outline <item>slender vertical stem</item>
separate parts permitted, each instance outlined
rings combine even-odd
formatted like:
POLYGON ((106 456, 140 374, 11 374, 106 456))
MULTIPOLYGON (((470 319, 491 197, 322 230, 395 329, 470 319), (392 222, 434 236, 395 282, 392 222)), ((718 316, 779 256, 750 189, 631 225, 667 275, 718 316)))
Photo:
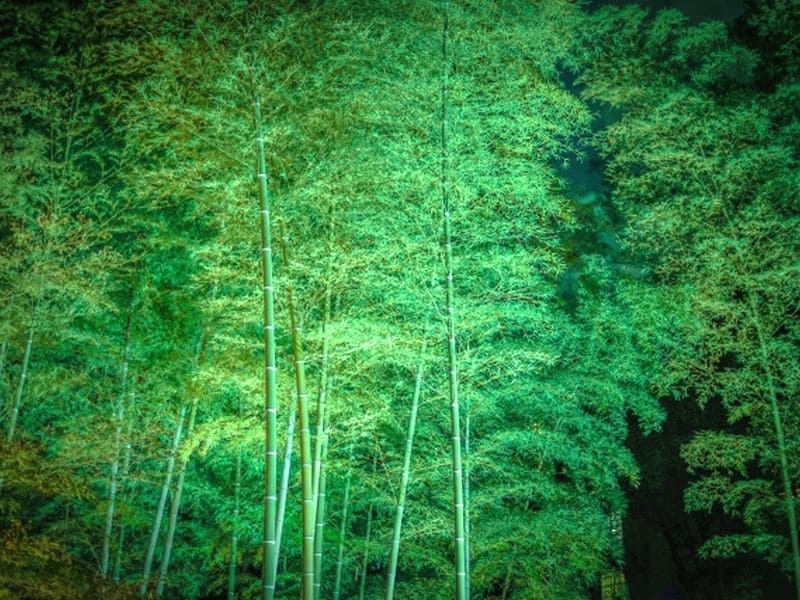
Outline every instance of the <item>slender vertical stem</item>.
POLYGON ((129 310, 125 330, 125 340, 120 380, 120 390, 117 401, 117 406, 115 412, 114 453, 110 468, 109 496, 101 557, 101 577, 106 578, 108 574, 111 546, 111 541, 116 503, 120 457, 122 450, 122 433, 124 420, 125 400, 127 385, 129 366, 131 315, 129 310))
POLYGON ((334 585, 333 600, 339 600, 340 596, 340 591, 344 552, 344 546, 347 522, 349 503, 349 497, 351 478, 351 471, 348 470, 345 483, 342 513, 339 536, 339 545, 337 559, 335 581, 334 585))
POLYGON ((467 599, 471 599, 470 556, 471 545, 470 540, 470 475, 471 462, 470 459, 470 439, 471 435, 470 422, 470 417, 469 394, 465 402, 465 420, 464 453, 465 457, 464 466, 464 500, 465 558, 465 590, 467 599))
POLYGON ((449 391, 451 415, 452 449, 455 530, 454 534, 455 554, 456 600, 466 600, 466 564, 464 506, 461 455, 461 444, 458 387, 458 375, 454 310, 450 210, 448 194, 448 141, 447 118, 448 74, 448 1, 444 0, 443 7, 442 45, 441 126, 441 176, 440 181, 443 218, 443 237, 446 280, 446 314, 447 344, 449 371, 449 391))
POLYGON ((798 538, 798 528, 793 488, 789 472, 787 453, 784 430, 774 380, 766 339, 758 312, 755 298, 751 293, 750 300, 752 317, 759 343, 762 366, 765 372, 767 381, 767 389, 771 407, 775 432, 777 441, 782 481, 784 490, 792 553, 796 597, 800 600, 800 542, 798 538))
POLYGON ((316 499, 319 490, 322 464, 321 466, 324 431, 324 419, 327 391, 327 370, 329 350, 329 340, 328 329, 331 313, 331 280, 333 269, 333 247, 332 243, 333 233, 333 217, 331 212, 329 227, 329 263, 327 269, 327 274, 323 314, 322 335, 322 357, 321 362, 319 390, 317 404, 317 425, 315 441, 315 448, 313 470, 313 494, 316 499))
POLYGON ((139 592, 140 596, 144 597, 147 591, 153 561, 157 542, 174 468, 177 451, 181 436, 184 418, 186 411, 185 405, 181 409, 167 461, 167 467, 160 498, 158 503, 155 517, 142 574, 142 581, 139 592))
MULTIPOLYGON (((235 600, 236 578, 236 572, 238 545, 238 533, 240 510, 241 472, 242 455, 240 447, 236 455, 234 479, 234 506, 231 531, 231 545, 229 561, 228 584, 227 600, 235 600)), ((241 418, 241 400, 238 401, 237 408, 237 417, 241 418)))
POLYGON ((275 592, 274 570, 273 565, 276 561, 275 547, 277 495, 277 421, 276 352, 273 273, 273 256, 271 238, 270 205, 267 181, 266 157, 262 125, 260 100, 256 97, 254 101, 257 159, 257 175, 260 206, 261 264, 263 290, 264 354, 264 369, 266 464, 264 514, 262 582, 264 600, 272 600, 275 592))
POLYGON ((295 430, 297 410, 289 409, 289 422, 287 428, 287 436, 282 471, 279 501, 278 499, 276 533, 276 559, 273 566, 275 580, 277 580, 278 557, 280 553, 288 490, 291 469, 293 441, 295 430))
MULTIPOLYGON (((188 456, 182 456, 179 463, 178 476, 174 493, 171 502, 167 533, 156 586, 156 595, 160 598, 163 594, 164 587, 168 571, 171 554, 177 523, 186 471, 188 456)), ((184 438, 184 446, 189 441, 196 417, 198 401, 196 396, 192 401, 190 413, 184 438)))
POLYGON ((365 533, 364 548, 360 578, 359 589, 359 600, 363 600, 365 595, 366 579, 369 556, 369 546, 370 542, 372 521, 374 504, 370 502, 368 507, 366 527, 365 533))
POLYGON ((22 362, 19 380, 14 399, 6 437, 6 443, 9 444, 13 441, 25 385, 27 378, 32 346, 32 342, 34 331, 33 324, 29 330, 22 362))
POLYGON ((324 528, 325 522, 326 500, 326 490, 327 472, 326 463, 328 448, 328 440, 324 439, 322 454, 322 460, 320 468, 320 480, 317 498, 314 546, 314 600, 320 600, 321 594, 322 558, 324 528))
POLYGON ((4 340, 0 346, 0 378, 2 377, 4 370, 6 360, 7 350, 7 341, 4 340))
POLYGON ((411 409, 409 417, 405 450, 401 483, 396 509, 389 565, 387 576, 386 600, 393 600, 397 567, 398 566, 402 524, 407 490, 410 474, 410 468, 419 402, 420 398, 424 365, 424 355, 425 343, 423 342, 417 366, 414 390, 411 409))
MULTIPOLYGON (((126 433, 122 469, 120 477, 120 494, 123 496, 123 505, 125 501, 126 485, 128 481, 130 470, 132 454, 132 431, 134 403, 135 398, 134 391, 131 390, 130 398, 131 398, 126 417, 126 433)), ((124 522, 120 522, 116 552, 112 578, 114 582, 120 582, 121 566, 125 535, 125 526, 124 522)), ((127 490, 129 496, 132 490, 127 490)))
MULTIPOLYGON (((315 505, 313 495, 313 475, 308 407, 309 403, 305 372, 305 364, 302 350, 301 329, 292 285, 290 280, 286 285, 292 334, 300 434, 301 480, 302 494, 302 521, 303 539, 302 554, 303 568, 302 583, 303 597, 308 600, 313 598, 314 570, 314 555, 315 505)), ((280 221, 281 250, 285 266, 288 271, 289 261, 288 248, 285 223, 280 221)))

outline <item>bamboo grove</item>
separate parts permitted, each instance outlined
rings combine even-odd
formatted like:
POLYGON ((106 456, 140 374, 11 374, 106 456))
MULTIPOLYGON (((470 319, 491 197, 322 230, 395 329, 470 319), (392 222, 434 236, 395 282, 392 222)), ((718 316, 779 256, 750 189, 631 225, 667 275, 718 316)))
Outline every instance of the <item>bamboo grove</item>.
POLYGON ((800 409, 800 236, 798 3, 789 0, 751 0, 737 23, 692 22, 678 11, 593 5, 567 0, 279 0, 275 1, 1 2, 0 84, 0 262, 0 598, 438 599, 625 598, 626 541, 618 527, 642 478, 630 435, 653 435, 689 405, 722 414, 713 429, 695 429, 676 457, 688 476, 683 508, 714 520, 698 552, 704 561, 726 561, 742 556, 775 569, 800 600, 798 528, 800 409), (590 162, 602 176, 593 190, 578 181, 590 162))

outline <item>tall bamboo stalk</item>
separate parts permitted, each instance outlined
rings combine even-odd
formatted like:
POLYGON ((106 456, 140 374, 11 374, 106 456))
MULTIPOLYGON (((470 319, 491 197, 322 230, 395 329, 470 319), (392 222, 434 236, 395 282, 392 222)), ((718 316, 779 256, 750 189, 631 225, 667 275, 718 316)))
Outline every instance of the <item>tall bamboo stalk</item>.
POLYGON ((294 437, 297 411, 289 409, 289 422, 287 428, 287 437, 284 456, 279 497, 277 511, 276 538, 276 559, 273 566, 275 580, 277 580, 278 557, 280 556, 280 552, 288 491, 291 468, 293 441, 294 437))
MULTIPOLYGON (((182 456, 179 465, 178 476, 174 493, 171 502, 167 533, 164 546, 156 587, 156 595, 160 598, 163 594, 164 587, 168 571, 171 554, 177 523, 186 471, 188 456, 182 456)), ((196 396, 192 401, 190 413, 184 438, 184 446, 188 442, 195 422, 197 410, 198 400, 196 396)))
POLYGON ((120 381, 120 387, 115 414, 114 451, 110 469, 109 496, 101 556, 101 577, 107 578, 110 559, 111 542, 118 484, 118 475, 122 450, 122 433, 124 420, 125 400, 127 386, 129 366, 130 336, 132 317, 129 310, 126 322, 124 338, 124 347, 120 381))
POLYGON ((328 329, 331 313, 331 280, 333 269, 333 249, 332 245, 333 233, 333 215, 332 210, 329 225, 329 261, 327 272, 322 329, 322 353, 319 389, 317 403, 317 420, 313 472, 313 496, 317 497, 320 484, 322 453, 324 433, 324 420, 327 392, 327 372, 329 349, 329 334, 328 329))
MULTIPOLYGON (((286 285, 293 342, 293 352, 295 368, 295 378, 298 407, 300 434, 301 477, 302 497, 302 524, 303 536, 302 555, 303 569, 302 582, 303 598, 313 599, 314 577, 314 551, 315 505, 313 495, 313 474, 308 407, 309 403, 305 372, 305 364, 302 350, 301 329, 294 294, 293 286, 290 279, 286 285)), ((289 260, 285 221, 279 221, 281 247, 284 263, 288 271, 289 260)))
POLYGON ((241 450, 238 450, 235 465, 234 496, 234 505, 233 520, 231 536, 231 546, 229 563, 228 586, 227 598, 230 600, 235 600, 236 576, 236 568, 238 545, 238 522, 240 511, 241 466, 241 450))
POLYGON ((443 5, 442 44, 441 125, 441 173, 440 182, 443 219, 443 238, 446 280, 446 321, 449 374, 448 378, 451 414, 452 450, 454 504, 454 528, 456 600, 466 600, 466 556, 463 481, 461 457, 461 430, 459 409, 457 356, 454 311, 450 209, 448 193, 448 131, 447 127, 448 65, 448 1, 444 0, 443 5))
POLYGON ((471 552, 470 531, 471 524, 470 515, 470 472, 471 466, 470 443, 471 434, 470 421, 470 414, 469 395, 467 395, 467 399, 465 403, 465 421, 464 452, 465 456, 464 489, 464 512, 465 534, 465 583, 466 599, 471 598, 470 556, 471 552))
MULTIPOLYGON (((231 535, 231 545, 229 562, 228 583, 228 589, 227 596, 228 600, 235 600, 236 578, 236 571, 238 544, 238 524, 240 513, 241 473, 242 456, 241 449, 237 449, 234 478, 234 505, 231 535)), ((241 400, 239 400, 237 407, 237 416, 241 417, 241 400)))
POLYGON ((6 443, 9 444, 13 441, 25 385, 27 379, 34 332, 34 328, 32 324, 29 330, 22 362, 19 380, 16 390, 14 398, 6 436, 6 443))
MULTIPOLYGON (((120 476, 120 493, 122 496, 124 505, 125 492, 132 493, 131 490, 126 490, 126 485, 128 481, 130 471, 132 454, 132 433, 134 402, 135 398, 134 391, 131 389, 130 398, 131 398, 126 417, 126 433, 123 458, 122 469, 120 476)), ((120 582, 121 566, 125 535, 125 523, 120 521, 118 538, 113 571, 112 578, 114 582, 120 582)))
POLYGON ((337 558, 335 579, 333 596, 333 600, 339 600, 340 596, 340 591, 344 552, 344 545, 349 505, 349 496, 351 480, 351 470, 348 468, 345 484, 342 513, 339 536, 339 545, 337 558))
POLYGON ((260 204, 261 264, 263 290, 264 354, 264 370, 266 461, 263 544, 262 584, 264 600, 272 600, 275 592, 274 565, 276 561, 275 547, 277 495, 277 420, 276 352, 273 272, 273 255, 271 239, 270 205, 267 180, 266 158, 262 125, 260 100, 255 96, 254 105, 256 137, 258 189, 260 204))
POLYGON ((328 441, 326 438, 323 444, 319 488, 317 497, 315 526, 314 549, 314 600, 320 600, 321 596, 321 587, 324 527, 325 523, 326 500, 327 467, 326 463, 328 448, 328 441))
POLYGON ((173 473, 176 456, 181 436, 184 418, 186 413, 186 406, 183 406, 180 411, 178 420, 167 461, 165 478, 162 486, 161 495, 157 507, 154 521, 142 574, 142 581, 139 592, 140 597, 144 597, 147 591, 156 546, 173 473))
POLYGON ((782 480, 784 491, 790 538, 791 543, 796 597, 800 600, 800 542, 798 538, 798 527, 793 488, 789 470, 783 423, 777 398, 777 394, 766 339, 758 312, 755 298, 751 293, 750 300, 751 316, 758 338, 762 367, 766 374, 768 397, 769 397, 775 432, 778 445, 778 453, 782 480))
POLYGON ((0 346, 0 379, 3 374, 6 361, 7 349, 7 341, 4 340, 0 346))
POLYGON ((369 548, 374 504, 371 500, 368 507, 364 545, 364 551, 362 559, 362 566, 360 575, 359 592, 359 600, 364 600, 368 562, 369 558, 369 548))
POLYGON ((389 565, 387 575, 386 600, 393 600, 397 567, 398 566, 402 524, 407 490, 410 474, 410 468, 419 402, 421 393, 424 363, 424 351, 425 345, 423 341, 417 366, 414 391, 408 425, 401 483, 396 509, 389 565))

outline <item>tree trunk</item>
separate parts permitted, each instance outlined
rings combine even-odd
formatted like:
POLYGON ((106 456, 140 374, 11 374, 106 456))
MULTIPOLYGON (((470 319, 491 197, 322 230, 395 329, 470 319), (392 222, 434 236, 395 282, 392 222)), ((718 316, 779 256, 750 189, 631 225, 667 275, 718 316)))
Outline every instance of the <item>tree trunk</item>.
POLYGON ((110 559, 111 541, 118 484, 118 475, 122 441, 122 431, 123 427, 129 365, 131 316, 129 312, 125 330, 125 342, 120 381, 120 390, 115 417, 116 423, 114 437, 114 454, 110 468, 109 498, 107 510, 101 557, 101 574, 102 578, 107 578, 110 559))
POLYGON ((448 380, 451 418, 453 479, 455 529, 454 536, 455 552, 456 600, 466 600, 466 556, 464 506, 461 455, 461 444, 458 387, 458 375, 454 313, 452 258, 452 248, 450 224, 450 211, 448 193, 448 153, 447 120, 448 68, 448 4, 445 0, 443 6, 442 49, 441 122, 441 176, 440 181, 443 218, 443 238, 446 279, 446 317, 449 376, 448 380))
POLYGON ((32 346, 32 342, 34 330, 32 325, 29 330, 22 362, 19 381, 14 398, 6 438, 7 444, 11 444, 13 441, 25 385, 27 378, 32 346))
POLYGON ((273 259, 271 239, 270 205, 267 181, 266 159, 261 118, 260 99, 254 98, 257 160, 257 175, 260 206, 261 264, 263 290, 264 356, 265 415, 266 419, 265 435, 266 439, 266 466, 264 512, 262 583, 264 600, 273 600, 275 591, 274 566, 276 561, 275 546, 276 531, 277 443, 277 420, 276 352, 273 271, 273 259))
MULTIPOLYGON (((169 564, 180 507, 182 492, 188 460, 188 456, 182 456, 179 463, 178 477, 170 508, 168 528, 163 551, 156 588, 156 595, 160 598, 163 594, 164 587, 169 568, 169 564)), ((198 399, 195 397, 192 402, 188 421, 184 438, 184 445, 188 442, 195 422, 197 409, 198 399)))
POLYGON ((341 577, 342 573, 344 550, 344 543, 347 523, 347 519, 349 504, 349 495, 351 479, 351 471, 348 470, 345 483, 343 506, 340 527, 340 536, 335 579, 333 596, 333 600, 339 600, 340 596, 341 577))
POLYGON ((800 542, 798 538, 798 529, 793 488, 789 472, 787 453, 783 424, 774 381, 766 340, 758 313, 755 299, 751 294, 750 301, 753 322, 758 336, 762 366, 765 372, 767 381, 767 389, 770 402, 778 448, 778 452, 788 520, 792 554, 796 597, 800 600, 800 542))
POLYGON ((180 441, 183 423, 186 411, 186 406, 181 408, 170 451, 167 461, 165 478, 162 486, 161 495, 157 506, 156 513, 143 569, 142 580, 139 592, 140 597, 144 597, 147 591, 153 561, 157 542, 174 468, 177 450, 180 441))
MULTIPOLYGON (((313 475, 308 404, 309 404, 299 320, 297 308, 295 303, 293 286, 289 280, 287 284, 287 293, 293 342, 293 352, 295 368, 295 380, 297 393, 300 437, 301 476, 302 498, 302 522, 303 538, 302 555, 303 569, 302 582, 303 598, 313 599, 314 577, 314 548, 315 508, 313 496, 313 475)), ((285 224, 280 220, 281 245, 284 263, 288 272, 289 262, 285 224)))
POLYGON ((389 564, 387 576, 386 600, 393 600, 397 568, 398 564, 401 532, 407 488, 410 474, 410 468, 419 402, 420 398, 423 373, 423 359, 425 345, 423 341, 416 373, 415 385, 408 425, 401 483, 396 510, 389 564))
POLYGON ((289 421, 287 429, 287 436, 283 466, 281 479, 280 494, 277 510, 276 539, 276 559, 273 567, 274 571, 273 577, 277 580, 278 557, 280 553, 288 490, 291 468, 291 464, 292 450, 296 419, 296 411, 290 409, 289 413, 289 421))

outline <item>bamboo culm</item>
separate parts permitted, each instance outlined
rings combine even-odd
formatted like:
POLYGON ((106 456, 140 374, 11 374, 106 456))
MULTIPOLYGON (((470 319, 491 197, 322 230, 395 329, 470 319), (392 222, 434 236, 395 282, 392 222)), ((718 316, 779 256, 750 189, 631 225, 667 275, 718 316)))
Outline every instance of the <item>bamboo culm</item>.
POLYGON ((321 596, 321 588, 324 527, 325 523, 326 499, 327 468, 325 463, 327 458, 328 442, 326 438, 323 445, 319 489, 317 497, 315 526, 314 549, 314 600, 320 600, 321 596))
MULTIPOLYGON (((300 442, 302 505, 302 562, 303 566, 302 579, 303 598, 313 599, 314 577, 314 555, 315 505, 313 495, 313 474, 309 418, 309 404, 299 318, 294 296, 293 286, 290 281, 287 285, 287 295, 292 333, 295 380, 298 406, 300 442)), ((285 223, 280 221, 281 248, 285 267, 289 268, 289 257, 285 223)))
POLYGON ((122 452, 122 433, 124 420, 125 400, 127 387, 129 363, 131 316, 129 312, 125 329, 125 340, 120 380, 120 388, 115 413, 114 452, 110 467, 110 477, 108 503, 101 555, 101 577, 107 578, 110 559, 111 543, 118 485, 118 479, 120 459, 122 452))
POLYGON ((260 206, 261 262, 263 292, 264 356, 265 429, 266 465, 263 531, 262 596, 264 600, 273 600, 275 591, 274 565, 277 561, 276 550, 277 470, 277 400, 275 322, 273 270, 273 258, 271 234, 270 205, 267 180, 266 157, 262 125, 260 100, 256 97, 254 103, 257 161, 257 177, 260 206))
POLYGON ((15 394, 10 415, 6 438, 6 443, 10 445, 13 441, 17 422, 24 390, 28 374, 28 370, 30 361, 34 331, 33 325, 29 330, 25 347, 18 385, 15 394))
POLYGON ((359 600, 364 600, 366 585, 366 579, 369 556, 369 548, 371 533, 373 510, 374 506, 372 502, 370 502, 368 508, 365 534, 364 545, 365 543, 362 561, 362 566, 360 575, 359 592, 359 600))
POLYGON ((442 47, 441 124, 441 174, 440 181, 443 219, 443 236, 445 271, 447 348, 449 373, 448 377, 451 420, 454 509, 455 581, 456 600, 466 600, 466 556, 463 477, 461 459, 461 430, 459 409, 457 356, 454 312, 451 229, 448 191, 448 139, 447 116, 448 78, 448 1, 443 1, 442 47))
MULTIPOLYGON (((178 476, 175 488, 171 503, 167 533, 156 586, 156 594, 158 598, 162 597, 165 584, 168 573, 169 565, 180 508, 183 487, 185 478, 188 456, 182 456, 179 463, 178 476)), ((196 419, 198 400, 195 396, 192 402, 184 439, 184 445, 188 442, 196 419)))
POLYGON ((785 498, 791 545, 796 597, 800 600, 800 542, 798 538, 798 528, 793 489, 792 482, 790 478, 784 430, 774 380, 766 339, 758 312, 755 297, 751 294, 750 301, 751 315, 758 339, 762 365, 766 375, 768 396, 770 401, 771 409, 778 448, 778 453, 785 498))
POLYGON ((280 493, 277 510, 276 539, 276 559, 273 567, 274 573, 273 577, 277 580, 278 556, 279 558, 282 537, 291 468, 291 462, 293 442, 296 422, 296 411, 290 408, 289 413, 289 422, 287 428, 287 435, 281 479, 280 493))
POLYGON ((157 542, 169 490, 172 478, 178 447, 181 437, 182 429, 186 411, 186 406, 182 406, 180 412, 166 465, 166 472, 164 481, 162 485, 161 495, 157 507, 154 521, 142 574, 142 581, 139 592, 140 596, 144 597, 147 592, 148 585, 157 542))
POLYGON ((351 480, 351 471, 348 470, 345 483, 342 513, 339 536, 339 545, 337 557, 336 570, 333 596, 333 600, 339 600, 340 596, 341 582, 343 565, 344 549, 344 545, 347 523, 349 503, 349 496, 351 480))
POLYGON ((386 600, 393 600, 397 567, 398 566, 402 524, 404 512, 407 489, 410 476, 410 468, 419 402, 421 395, 421 390, 423 374, 423 358, 425 345, 423 341, 419 362, 417 366, 414 391, 408 425, 401 482, 395 516, 389 564, 387 575, 386 600))
MULTIPOLYGON (((126 490, 129 494, 133 491, 126 489, 130 472, 132 453, 132 432, 134 403, 135 397, 133 390, 131 390, 130 397, 130 402, 126 416, 126 434, 122 467, 120 478, 120 488, 119 493, 122 495, 124 504, 126 490)), ((121 566, 123 553, 125 534, 125 525, 122 521, 119 526, 119 531, 114 565, 112 578, 114 582, 119 582, 121 574, 121 566)))
POLYGON ((235 600, 236 578, 236 569, 238 545, 238 523, 240 511, 241 468, 241 463, 242 455, 240 449, 236 455, 234 482, 234 509, 232 523, 230 556, 229 561, 228 586, 227 598, 230 600, 235 600))

